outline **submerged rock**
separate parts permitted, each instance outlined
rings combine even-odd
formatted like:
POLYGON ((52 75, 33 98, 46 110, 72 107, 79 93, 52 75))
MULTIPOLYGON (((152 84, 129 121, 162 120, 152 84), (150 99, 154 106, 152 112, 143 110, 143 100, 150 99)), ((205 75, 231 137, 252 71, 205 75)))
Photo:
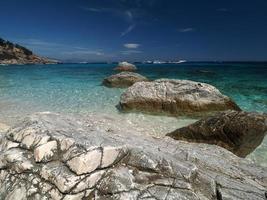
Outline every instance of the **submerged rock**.
POLYGON ((240 110, 236 103, 234 102, 228 97, 220 93, 220 91, 214 87, 208 84, 185 80, 160 79, 152 82, 139 82, 135 84, 126 90, 121 96, 119 104, 122 110, 127 111, 132 110, 155 113, 164 113, 174 115, 180 115, 189 114, 198 115, 202 113, 209 112, 228 110, 240 110))
POLYGON ((119 71, 135 71, 137 70, 136 66, 130 63, 126 62, 119 62, 117 67, 115 68, 114 69, 114 70, 119 71))
POLYGON ((188 126, 176 130, 166 135, 178 140, 183 140, 191 142, 215 144, 225 148, 237 155, 241 157, 245 157, 257 148, 262 142, 267 132, 267 115, 264 115, 255 113, 232 111, 227 111, 218 114, 214 116, 205 118, 200 120, 195 123, 188 126))
POLYGON ((245 199, 262 200, 266 199, 267 181, 267 170, 248 161, 240 158, 223 148, 214 145, 202 144, 194 144, 181 141, 176 141, 168 137, 159 139, 138 135, 128 131, 114 133, 104 130, 95 130, 88 124, 88 119, 77 117, 69 117, 51 113, 39 113, 28 118, 8 131, 1 139, 0 144, 0 199, 114 199, 122 200, 129 199, 135 200, 140 199, 185 199, 189 200, 200 199, 245 199), (34 160, 36 149, 44 145, 50 146, 46 151, 44 147, 42 155, 49 155, 45 161, 34 160), (30 135, 30 139, 27 146, 23 142, 25 137, 30 135), (14 143, 15 145, 7 147, 6 143, 14 143), (55 148, 54 141, 58 144, 55 148))
POLYGON ((145 77, 137 73, 129 72, 121 72, 121 73, 113 75, 104 79, 102 84, 108 87, 117 87, 121 88, 128 87, 132 85, 137 82, 146 81, 148 81, 149 80, 145 77))

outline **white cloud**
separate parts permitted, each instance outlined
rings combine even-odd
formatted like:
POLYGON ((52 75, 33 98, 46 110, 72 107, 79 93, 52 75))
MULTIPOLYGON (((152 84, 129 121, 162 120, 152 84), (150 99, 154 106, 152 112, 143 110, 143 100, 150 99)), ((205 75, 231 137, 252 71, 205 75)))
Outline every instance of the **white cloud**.
POLYGON ((103 10, 102 9, 92 8, 86 8, 86 10, 93 12, 102 12, 103 10))
POLYGON ((133 16, 132 12, 127 10, 128 11, 125 11, 126 20, 130 22, 134 21, 133 20, 133 16))
POLYGON ((126 35, 132 31, 135 27, 135 20, 134 20, 136 13, 132 12, 134 11, 129 10, 114 8, 101 8, 85 7, 81 6, 80 8, 86 11, 93 12, 102 13, 106 13, 111 14, 115 16, 119 17, 129 24, 128 28, 121 33, 121 37, 126 35))
POLYGON ((86 11, 95 12, 104 12, 108 10, 105 8, 100 8, 86 7, 81 6, 81 10, 82 9, 86 11))
POLYGON ((52 47, 65 46, 62 44, 56 43, 44 41, 39 39, 29 38, 27 39, 15 39, 15 41, 21 44, 25 45, 34 46, 39 46, 52 47))
POLYGON ((196 30, 193 28, 182 28, 184 29, 179 29, 179 32, 185 33, 188 32, 194 32, 196 30))
POLYGON ((222 12, 228 12, 230 10, 226 8, 220 8, 218 9, 217 10, 217 11, 222 12))
POLYGON ((85 7, 81 7, 81 9, 84 9, 82 10, 91 12, 100 13, 107 13, 115 15, 120 17, 126 21, 130 23, 134 22, 133 21, 134 16, 132 12, 129 10, 124 10, 113 8, 107 8, 103 7, 103 8, 85 7))
POLYGON ((100 56, 104 55, 104 53, 100 51, 90 50, 77 50, 73 51, 63 52, 64 55, 93 55, 100 56))
POLYGON ((128 43, 123 45, 125 46, 123 47, 130 49, 136 49, 140 47, 140 44, 134 43, 128 43))
POLYGON ((126 30, 121 33, 121 37, 125 36, 126 35, 132 31, 135 27, 135 24, 133 24, 129 26, 126 30))

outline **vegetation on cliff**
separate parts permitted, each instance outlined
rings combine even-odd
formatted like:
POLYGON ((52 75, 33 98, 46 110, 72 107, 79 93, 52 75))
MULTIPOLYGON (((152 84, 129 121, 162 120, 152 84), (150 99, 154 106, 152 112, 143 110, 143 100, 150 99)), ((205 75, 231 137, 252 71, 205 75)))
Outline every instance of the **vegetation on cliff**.
POLYGON ((32 51, 18 44, 15 44, 9 41, 0 38, 0 64, 50 64, 57 63, 57 61, 52 60, 35 55, 32 51))

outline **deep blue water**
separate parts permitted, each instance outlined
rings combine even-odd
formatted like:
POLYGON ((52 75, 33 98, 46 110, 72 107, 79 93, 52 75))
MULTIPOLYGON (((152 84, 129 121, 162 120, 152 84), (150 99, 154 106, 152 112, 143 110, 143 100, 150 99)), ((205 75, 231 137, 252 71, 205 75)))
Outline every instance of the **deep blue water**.
MULTIPOLYGON (((106 88, 101 85, 102 79, 114 73, 113 69, 116 65, 108 64, 62 64, 58 65, 32 65, 10 66, 0 66, 0 120, 9 123, 15 121, 19 118, 36 111, 50 111, 85 114, 90 112, 103 113, 111 115, 120 115, 115 107, 118 102, 123 89, 114 89, 106 88)), ((190 63, 162 65, 151 65, 137 64, 138 69, 138 73, 146 76, 151 79, 165 78, 182 79, 186 79, 208 83, 214 85, 223 93, 234 99, 241 108, 248 111, 267 112, 267 63, 203 63, 190 63)), ((172 122, 174 128, 179 122, 168 118, 165 125, 169 127, 172 122)), ((267 160, 266 147, 260 150, 260 156, 267 160)), ((142 115, 142 120, 149 119, 157 119, 146 115, 142 115)), ((138 117, 136 115, 130 115, 129 119, 138 117)), ((165 119, 160 118, 161 121, 165 119)))

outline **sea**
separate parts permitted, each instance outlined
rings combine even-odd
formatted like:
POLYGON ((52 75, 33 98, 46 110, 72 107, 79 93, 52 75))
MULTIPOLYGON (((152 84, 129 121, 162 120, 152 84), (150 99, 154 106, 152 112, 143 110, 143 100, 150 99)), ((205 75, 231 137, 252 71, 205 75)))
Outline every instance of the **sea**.
MULTIPOLYGON (((159 116, 137 113, 123 113, 118 110, 117 107, 121 95, 125 89, 111 88, 107 88, 102 85, 102 80, 106 77, 116 73, 113 69, 117 64, 58 64, 56 65, 22 65, 0 66, 0 123, 12 125, 26 116, 36 112, 50 111, 67 114, 107 116, 119 120, 124 120, 137 126, 145 127, 149 135, 157 137, 162 137, 167 133, 178 128, 185 126, 196 121, 197 119, 184 116, 179 117, 159 116)), ((179 64, 136 64, 138 68, 137 72, 153 80, 161 78, 184 79, 208 83, 216 87, 224 94, 232 98, 243 110, 263 113, 267 113, 267 63, 261 62, 188 62, 179 64)), ((262 144, 250 155, 246 158, 267 167, 267 136, 262 144)))

